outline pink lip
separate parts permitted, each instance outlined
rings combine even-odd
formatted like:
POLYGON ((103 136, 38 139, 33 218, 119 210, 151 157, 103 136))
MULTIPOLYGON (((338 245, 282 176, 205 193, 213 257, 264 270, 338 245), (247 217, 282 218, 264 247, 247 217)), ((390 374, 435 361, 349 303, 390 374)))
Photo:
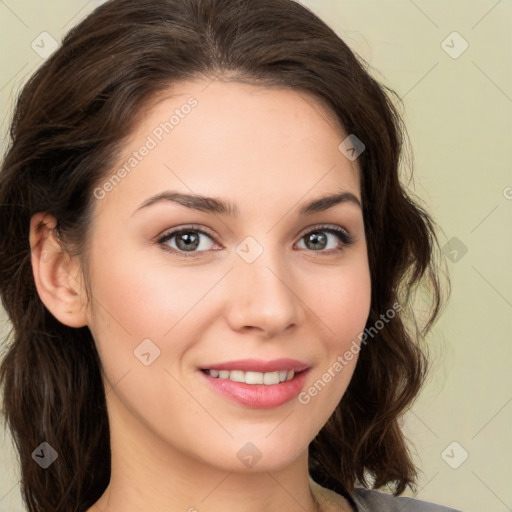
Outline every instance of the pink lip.
POLYGON ((309 368, 308 364, 297 360, 287 358, 283 358, 270 361, 254 359, 246 359, 233 361, 222 363, 215 363, 201 369, 231 370, 252 371, 264 373, 285 370, 289 371, 292 370, 297 373, 309 368))
POLYGON ((262 384, 254 385, 217 378, 212 377, 203 371, 198 372, 208 383, 214 390, 238 403, 252 408, 263 409, 275 408, 288 402, 296 397, 304 387, 305 379, 309 373, 309 369, 307 369, 297 374, 291 380, 272 385, 266 385, 262 384))

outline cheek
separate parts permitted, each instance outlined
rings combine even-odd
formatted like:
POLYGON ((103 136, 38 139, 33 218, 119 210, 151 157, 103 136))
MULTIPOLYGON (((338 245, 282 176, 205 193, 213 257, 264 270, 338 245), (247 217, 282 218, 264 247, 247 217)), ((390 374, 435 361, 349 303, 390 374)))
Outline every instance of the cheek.
POLYGON ((308 295, 312 310, 320 320, 319 326, 325 334, 331 349, 344 350, 346 344, 350 345, 351 341, 364 329, 370 310, 371 300, 371 285, 369 269, 364 258, 352 264, 344 266, 330 273, 318 274, 313 288, 310 283, 304 285, 308 295))
POLYGON ((364 330, 369 313, 371 301, 371 286, 369 270, 363 259, 361 264, 357 264, 338 269, 336 273, 330 276, 324 275, 317 283, 323 293, 312 294, 313 311, 317 317, 317 332, 323 332, 322 343, 318 343, 316 354, 318 361, 318 365, 310 376, 303 392, 298 398, 298 402, 308 410, 311 417, 317 418, 317 423, 320 427, 329 417, 342 397, 352 377, 358 359, 360 348, 359 334, 364 330))
POLYGON ((144 261, 133 248, 121 249, 122 244, 111 242, 108 246, 99 244, 91 258, 94 263, 90 275, 93 294, 93 304, 89 326, 92 333, 104 368, 107 381, 113 385, 130 372, 129 380, 142 378, 139 382, 146 381, 149 388, 158 385, 154 380, 155 372, 178 365, 201 334, 212 322, 218 312, 213 309, 219 305, 211 303, 208 293, 220 280, 226 269, 199 266, 180 269, 176 266, 144 261), (146 367, 140 358, 149 352, 152 363, 146 367), (151 379, 147 380, 147 369, 153 370, 151 379))
POLYGON ((134 341, 148 337, 161 338, 176 325, 178 330, 191 319, 190 315, 194 316, 194 307, 219 278, 216 272, 205 272, 198 268, 181 269, 163 264, 156 265, 149 261, 144 261, 132 247, 108 257, 97 254, 98 260, 91 278, 92 282, 96 317, 92 323, 103 324, 104 328, 113 331, 122 331, 134 341))

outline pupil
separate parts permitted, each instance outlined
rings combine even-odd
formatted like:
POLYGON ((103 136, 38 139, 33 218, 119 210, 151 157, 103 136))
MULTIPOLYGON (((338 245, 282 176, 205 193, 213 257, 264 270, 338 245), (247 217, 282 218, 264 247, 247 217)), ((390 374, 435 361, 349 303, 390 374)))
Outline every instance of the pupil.
POLYGON ((177 238, 177 244, 180 249, 193 249, 197 248, 198 244, 198 237, 196 233, 192 232, 187 232, 180 234, 177 238))
POLYGON ((309 240, 313 242, 313 248, 324 248, 325 246, 326 241, 326 237, 324 233, 320 232, 315 232, 310 234, 309 240), (317 247, 319 243, 320 247, 317 247))

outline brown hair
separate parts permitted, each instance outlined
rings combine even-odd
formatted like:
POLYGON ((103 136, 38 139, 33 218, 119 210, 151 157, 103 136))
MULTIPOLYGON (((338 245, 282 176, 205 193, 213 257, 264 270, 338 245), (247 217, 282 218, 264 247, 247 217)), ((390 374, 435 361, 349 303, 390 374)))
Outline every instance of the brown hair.
POLYGON ((31 77, 18 98, 11 126, 11 141, 0 172, 0 293, 13 327, 0 370, 5 415, 20 457, 22 494, 30 512, 85 511, 97 501, 108 485, 111 467, 108 418, 99 357, 89 328, 72 328, 58 322, 42 303, 36 290, 31 265, 28 232, 31 215, 43 210, 58 219, 57 232, 67 250, 86 258, 94 188, 111 172, 114 158, 148 103, 180 80, 218 76, 265 86, 280 86, 311 93, 327 104, 348 134, 355 134, 366 147, 358 158, 372 288, 371 309, 366 326, 373 326, 397 301, 404 307, 361 350, 353 378, 336 410, 309 447, 309 469, 313 480, 344 495, 358 485, 393 485, 398 495, 414 483, 416 472, 398 420, 411 404, 427 375, 427 359, 420 343, 438 316, 442 300, 435 255, 438 247, 433 220, 401 184, 398 176, 406 130, 389 94, 394 92, 372 78, 365 63, 326 24, 305 7, 291 0, 110 0, 98 8, 65 36, 61 47, 31 77), (427 284, 431 305, 424 327, 420 329, 410 299, 420 284, 427 284), (62 454, 46 471, 33 462, 31 454, 44 440, 62 454))

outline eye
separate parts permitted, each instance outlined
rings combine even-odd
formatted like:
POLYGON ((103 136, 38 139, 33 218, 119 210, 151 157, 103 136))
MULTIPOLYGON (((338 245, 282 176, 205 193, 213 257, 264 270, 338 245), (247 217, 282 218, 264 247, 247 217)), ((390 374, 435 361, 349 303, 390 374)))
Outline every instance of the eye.
MULTIPOLYGON (((199 257, 197 253, 206 252, 212 249, 212 245, 216 244, 214 237, 203 229, 199 229, 193 226, 177 228, 161 237, 157 242, 166 251, 185 257, 199 257)), ((325 226, 316 226, 314 229, 309 231, 301 237, 300 241, 305 240, 305 247, 300 247, 316 252, 329 254, 338 253, 348 246, 354 243, 354 238, 345 230, 339 227, 325 226)))
POLYGON ((345 230, 341 228, 329 226, 318 226, 301 237, 301 241, 305 240, 305 248, 317 252, 324 252, 328 254, 340 252, 346 247, 354 243, 354 238, 345 230), (328 248, 330 240, 332 242, 328 248), (323 250, 327 248, 329 250, 323 250))
POLYGON ((203 252, 211 249, 210 244, 201 239, 204 237, 214 242, 213 237, 203 230, 195 228, 191 226, 172 231, 166 234, 157 241, 167 251, 180 254, 180 256, 191 257, 195 257, 195 252, 203 252))

